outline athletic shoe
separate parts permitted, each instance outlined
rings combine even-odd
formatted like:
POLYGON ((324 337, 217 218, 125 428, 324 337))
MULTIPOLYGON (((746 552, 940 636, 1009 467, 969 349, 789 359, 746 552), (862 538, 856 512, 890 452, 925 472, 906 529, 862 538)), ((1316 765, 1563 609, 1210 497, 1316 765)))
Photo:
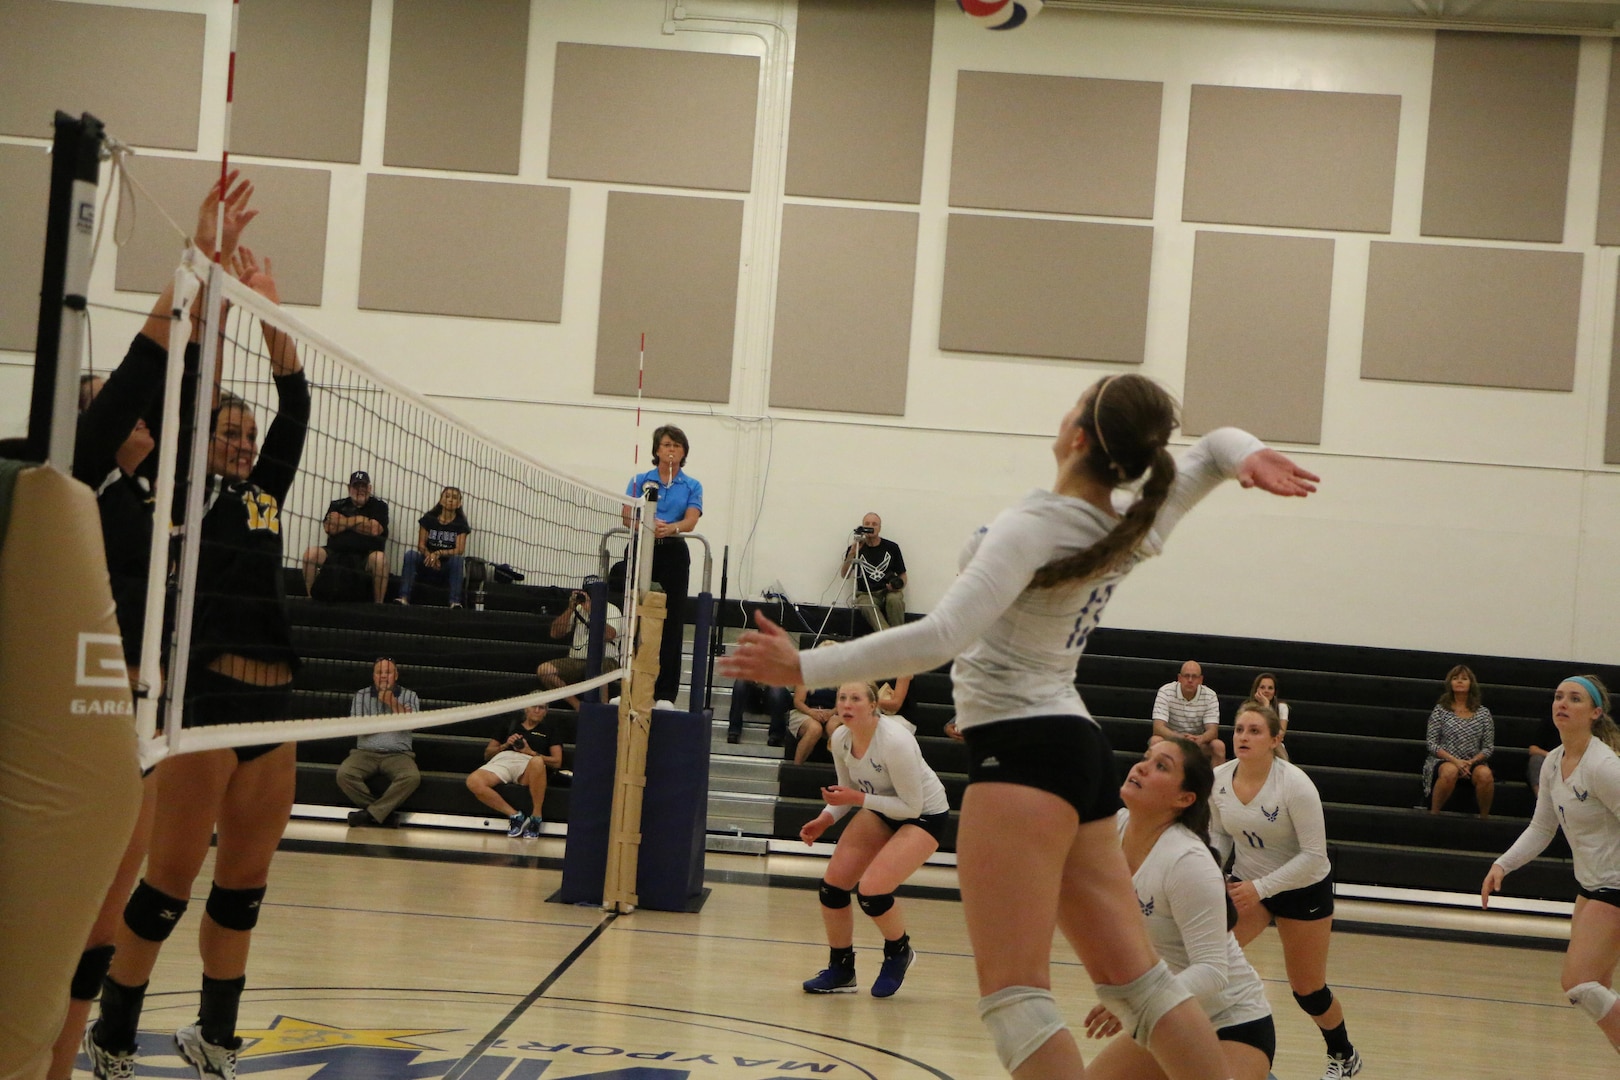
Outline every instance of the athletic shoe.
POLYGON ((857 991, 856 977, 854 967, 845 967, 830 966, 802 984, 805 992, 817 994, 852 993, 857 991))
POLYGON ((1350 1077, 1356 1076, 1363 1068, 1363 1063, 1358 1051, 1353 1049, 1348 1059, 1329 1054, 1326 1068, 1321 1080, 1345 1080, 1350 1077))
POLYGON ((531 815, 526 820, 521 831, 521 837, 531 839, 538 838, 541 833, 542 819, 537 815, 531 815))
POLYGON ((177 1030, 174 1038, 180 1056, 197 1070, 200 1080, 207 1080, 211 1077, 221 1080, 236 1080, 236 1051, 213 1044, 204 1038, 199 1025, 191 1025, 177 1030))
POLYGON ((915 950, 908 945, 903 952, 893 956, 886 956, 882 963, 879 975, 872 985, 871 992, 872 996, 882 998, 891 996, 899 990, 909 968, 915 960, 915 950))
POLYGON ((521 836, 523 832, 526 820, 526 815, 522 813, 514 813, 509 819, 509 825, 508 836, 515 838, 521 836))
POLYGON ((92 1074, 100 1080, 132 1080, 135 1074, 135 1051, 119 1052, 101 1047, 92 1036, 93 1026, 85 1030, 81 1046, 83 1052, 89 1060, 92 1074))
POLYGON ((677 711, 677 707, 673 701, 666 699, 655 700, 653 708, 656 710, 662 710, 677 711))

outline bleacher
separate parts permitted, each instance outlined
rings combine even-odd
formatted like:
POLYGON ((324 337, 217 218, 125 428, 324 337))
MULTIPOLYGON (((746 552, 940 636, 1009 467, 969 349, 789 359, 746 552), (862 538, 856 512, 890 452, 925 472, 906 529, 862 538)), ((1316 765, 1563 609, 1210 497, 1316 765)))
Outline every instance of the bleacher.
MULTIPOLYGON (((1575 670, 1568 663, 1103 628, 1095 632, 1077 674, 1081 694, 1111 739, 1122 771, 1146 748, 1153 695, 1185 659, 1198 659, 1228 721, 1259 670, 1273 671, 1292 712, 1287 744, 1292 760, 1311 776, 1324 800, 1331 855, 1339 883, 1473 893, 1493 858, 1509 846, 1528 821, 1534 805, 1525 778, 1526 751, 1559 679, 1575 670), (1461 661, 1477 671, 1496 722, 1496 801, 1490 821, 1477 819, 1470 791, 1460 791, 1448 812, 1433 817, 1424 811, 1420 779, 1427 719, 1445 670, 1461 661)), ((536 665, 565 651, 546 634, 550 618, 567 603, 565 590, 490 584, 484 611, 439 608, 428 585, 416 606, 290 602, 296 645, 306 660, 295 685, 300 716, 344 714, 353 692, 369 683, 371 661, 386 654, 402 668, 401 684, 419 692, 426 707, 490 700, 532 690, 536 665), (343 631, 368 630, 363 640, 343 631)), ((402 810, 492 822, 492 815, 465 789, 465 775, 482 763, 485 742, 504 733, 507 715, 426 730, 415 741, 424 782, 402 810)), ((944 849, 954 848, 954 813, 960 806, 968 766, 965 748, 942 733, 952 715, 949 676, 943 669, 915 677, 904 713, 915 725, 924 756, 943 780, 954 812, 944 849)), ((777 794, 767 828, 771 837, 790 840, 821 805, 819 792, 835 775, 823 748, 804 765, 793 765, 789 746, 777 772, 777 794)), ((353 740, 310 741, 299 746, 298 803, 348 809, 332 776, 353 740)), ((1507 879, 1507 895, 1568 901, 1575 894, 1572 869, 1561 836, 1542 858, 1507 879)), ((725 686, 716 687, 717 736, 713 791, 723 793, 725 686)), ((567 789, 552 785, 542 814, 551 822, 567 821, 567 789)), ((571 761, 575 714, 561 703, 551 710, 565 737, 565 767, 571 761)), ((763 751, 763 717, 754 717, 746 742, 763 751)), ((864 630, 835 608, 829 630, 864 630)), ((506 785, 503 796, 527 811, 526 790, 506 785)), ((823 609, 800 609, 809 625, 820 626, 823 609)), ((734 606, 725 622, 735 630, 744 612, 734 606)), ((1598 669, 1607 682, 1620 685, 1612 670, 1598 669)))

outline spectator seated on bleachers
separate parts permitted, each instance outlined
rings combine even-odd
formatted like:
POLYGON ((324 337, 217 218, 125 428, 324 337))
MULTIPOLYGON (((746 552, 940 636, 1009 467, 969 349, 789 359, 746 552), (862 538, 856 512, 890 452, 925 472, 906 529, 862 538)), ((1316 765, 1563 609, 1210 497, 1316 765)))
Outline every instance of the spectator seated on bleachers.
POLYGON ((770 718, 767 739, 767 746, 783 747, 788 730, 788 718, 794 702, 792 694, 784 687, 772 687, 740 679, 733 683, 726 742, 733 744, 740 742, 745 715, 749 712, 766 712, 770 718))
POLYGON ((1176 680, 1159 688, 1152 709, 1153 734, 1149 740, 1149 747, 1164 739, 1179 736, 1195 742, 1209 754, 1213 764, 1220 765, 1226 758, 1226 746, 1219 738, 1219 701, 1216 693, 1204 684, 1202 668, 1198 662, 1189 660, 1182 665, 1176 680))
MULTIPOLYGON (((421 778, 412 747, 412 731, 406 730, 363 735, 358 738, 356 747, 339 766, 336 776, 337 785, 358 808, 348 815, 350 827, 376 826, 396 827, 398 823, 397 807, 418 788, 421 778), (390 785, 380 797, 371 792, 368 781, 379 773, 388 779, 390 785)), ((420 704, 417 692, 398 686, 398 668, 391 659, 381 658, 374 663, 372 685, 354 694, 350 716, 364 716, 419 712, 420 704)))
MULTIPOLYGON (((580 589, 570 594, 567 606, 550 624, 549 635, 553 640, 567 638, 570 642, 568 656, 539 664, 537 675, 543 687, 553 689, 581 681, 585 678, 590 639, 591 608, 589 595, 580 589)), ((617 670, 619 666, 618 624, 622 617, 619 607, 610 602, 607 606, 601 671, 617 670)), ((577 695, 570 695, 565 699, 577 711, 580 703, 577 695)))
POLYGON ((1494 722, 1490 710, 1483 705, 1480 687, 1471 669, 1464 665, 1455 665, 1447 675, 1445 689, 1430 715, 1427 730, 1427 757, 1423 772, 1424 792, 1429 798, 1429 811, 1437 814, 1451 798, 1460 781, 1471 783, 1474 789, 1481 819, 1488 818, 1494 794, 1494 776, 1487 762, 1494 752, 1494 722))
POLYGON ((409 604, 417 577, 448 586, 450 608, 463 607, 466 547, 471 530, 463 508, 463 495, 459 488, 447 486, 442 490, 439 502, 419 519, 416 546, 404 555, 398 603, 409 604))
MULTIPOLYGON (((795 764, 802 764, 823 739, 829 740, 840 724, 835 711, 837 687, 812 689, 800 684, 794 688, 793 707, 788 716, 787 727, 789 734, 797 740, 792 754, 795 764)), ((817 649, 836 643, 828 640, 818 643, 817 649)))
POLYGON ((484 751, 487 762, 468 776, 465 784, 478 800, 507 818, 510 837, 536 838, 540 834, 543 801, 550 771, 561 769, 563 749, 562 742, 552 727, 545 723, 547 708, 542 704, 527 707, 522 716, 513 720, 504 739, 490 739, 484 751), (534 811, 526 816, 502 797, 497 788, 500 783, 521 784, 529 789, 534 811))
POLYGON ((356 470, 349 478, 348 497, 331 501, 323 524, 328 539, 324 547, 310 546, 303 554, 303 574, 306 593, 314 599, 328 601, 365 600, 368 594, 376 604, 383 601, 388 581, 387 559, 384 552, 389 526, 389 509, 386 502, 373 496, 368 472, 356 470))
POLYGON ((912 733, 916 733, 916 725, 901 714, 908 695, 912 679, 911 675, 902 675, 890 682, 882 682, 879 686, 877 703, 882 714, 896 719, 912 733))
MULTIPOLYGON (((1290 710, 1288 703, 1278 698, 1276 676, 1270 672, 1261 672, 1255 679, 1251 686, 1249 699, 1258 703, 1270 706, 1279 717, 1280 727, 1280 738, 1286 739, 1290 710)), ((1284 760, 1290 759, 1284 742, 1279 742, 1274 755, 1284 760)))
POLYGON ((1542 770, 1547 756, 1561 744, 1561 738, 1554 721, 1549 714, 1540 721, 1535 739, 1528 748, 1527 778, 1533 797, 1538 797, 1542 770))

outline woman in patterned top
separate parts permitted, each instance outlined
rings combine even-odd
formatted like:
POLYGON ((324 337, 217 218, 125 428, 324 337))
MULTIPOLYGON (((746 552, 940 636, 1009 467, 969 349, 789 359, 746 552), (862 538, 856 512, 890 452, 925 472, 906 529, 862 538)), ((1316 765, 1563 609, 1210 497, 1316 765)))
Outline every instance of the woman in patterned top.
POLYGON ((1486 763, 1494 752, 1494 722, 1490 710, 1482 705, 1480 687, 1471 669, 1459 663, 1447 674, 1445 690, 1429 716, 1427 735, 1428 756, 1423 771, 1424 792, 1430 799, 1430 813, 1438 814, 1453 794, 1460 779, 1473 783, 1481 819, 1488 818, 1494 794, 1494 775, 1486 763))

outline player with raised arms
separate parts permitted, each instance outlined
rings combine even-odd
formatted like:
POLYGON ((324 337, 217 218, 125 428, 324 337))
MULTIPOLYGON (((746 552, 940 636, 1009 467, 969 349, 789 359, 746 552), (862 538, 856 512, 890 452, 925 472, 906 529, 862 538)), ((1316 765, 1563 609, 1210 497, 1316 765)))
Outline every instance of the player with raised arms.
POLYGON ((1611 695, 1595 674, 1566 677, 1555 690, 1552 712, 1561 743, 1545 757, 1536 807, 1530 824, 1508 851, 1494 862, 1481 887, 1482 907, 1501 888, 1504 877, 1541 853, 1561 826, 1570 847, 1578 889, 1560 982, 1571 1003, 1589 1016, 1615 1048, 1620 1051, 1620 1000, 1610 985, 1620 954, 1620 755, 1620 731, 1611 715, 1611 695))
POLYGON ((981 994, 979 1009, 1003 1065, 1020 1080, 1084 1075, 1082 1056, 1049 987, 1053 930, 1061 928, 1096 984, 1099 997, 1133 1037, 1150 1049, 1171 1080, 1210 1080, 1231 1075, 1204 1011, 1152 950, 1112 820, 1121 803, 1111 747, 1073 685, 1076 664, 1114 589, 1142 558, 1158 553, 1171 530, 1191 507, 1227 478, 1287 497, 1313 492, 1317 478, 1245 432, 1227 427, 1203 436, 1176 465, 1167 448, 1178 419, 1171 396, 1148 378, 1132 374, 1100 379, 1063 415, 1053 446, 1058 472, 1052 489, 1033 492, 973 536, 964 550, 960 575, 929 616, 815 653, 799 653, 786 633, 762 616, 719 667, 723 674, 776 685, 827 685, 929 670, 952 659, 956 721, 970 752, 969 782, 960 819, 957 852, 962 896, 981 994))

